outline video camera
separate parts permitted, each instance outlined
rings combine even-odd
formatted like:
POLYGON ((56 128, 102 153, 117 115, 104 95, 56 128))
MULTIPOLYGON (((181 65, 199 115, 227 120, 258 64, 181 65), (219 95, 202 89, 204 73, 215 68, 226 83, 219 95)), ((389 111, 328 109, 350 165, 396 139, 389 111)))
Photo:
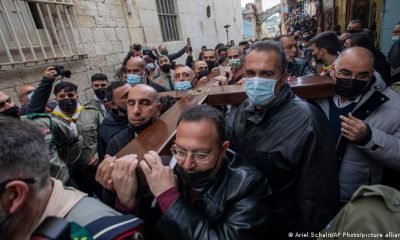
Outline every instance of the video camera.
POLYGON ((57 74, 63 77, 70 78, 71 74, 72 74, 70 70, 65 70, 63 66, 61 65, 53 65, 52 67, 53 67, 55 71, 56 69, 57 74))

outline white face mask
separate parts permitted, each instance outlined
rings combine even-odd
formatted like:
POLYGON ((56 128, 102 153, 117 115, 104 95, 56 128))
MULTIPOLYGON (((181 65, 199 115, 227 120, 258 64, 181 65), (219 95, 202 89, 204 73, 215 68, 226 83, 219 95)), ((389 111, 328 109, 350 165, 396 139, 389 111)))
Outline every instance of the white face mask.
POLYGON ((395 35, 393 36, 392 37, 392 41, 394 42, 400 39, 400 36, 395 35))

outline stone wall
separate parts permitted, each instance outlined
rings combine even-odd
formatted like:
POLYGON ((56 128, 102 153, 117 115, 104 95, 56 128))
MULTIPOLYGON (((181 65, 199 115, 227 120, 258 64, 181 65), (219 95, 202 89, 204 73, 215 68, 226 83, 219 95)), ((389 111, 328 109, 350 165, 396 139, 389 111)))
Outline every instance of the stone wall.
MULTIPOLYGON (((162 43, 162 38, 155 0, 75 0, 75 8, 84 46, 84 50, 87 55, 84 59, 56 63, 61 64, 73 74, 69 80, 77 85, 81 101, 84 102, 92 97, 93 93, 89 87, 90 83, 90 78, 94 73, 101 72, 105 74, 113 81, 115 70, 119 68, 128 50, 131 43, 138 42, 144 45, 158 44, 162 43), (128 14, 126 1, 131 1, 133 7, 131 14, 128 14)), ((226 33, 223 26, 227 24, 232 25, 229 29, 229 38, 235 40, 236 45, 243 37, 243 24, 240 4, 240 0, 176 0, 176 6, 178 14, 178 25, 181 41, 166 43, 171 53, 180 49, 185 45, 187 36, 191 38, 195 59, 203 45, 213 49, 218 42, 226 43, 226 33), (206 11, 207 4, 211 6, 211 16, 207 18, 206 11)), ((16 89, 20 86, 27 84, 37 86, 44 70, 50 64, 0 71, 0 91, 4 91, 17 103, 16 89)), ((177 62, 185 62, 186 56, 180 58, 177 62)))

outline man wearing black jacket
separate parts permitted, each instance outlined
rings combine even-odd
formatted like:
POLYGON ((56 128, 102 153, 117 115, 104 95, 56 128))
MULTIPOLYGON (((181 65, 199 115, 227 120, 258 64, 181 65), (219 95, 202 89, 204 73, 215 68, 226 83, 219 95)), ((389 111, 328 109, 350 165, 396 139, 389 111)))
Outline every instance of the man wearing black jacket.
POLYGON ((105 156, 108 144, 112 137, 122 131, 126 129, 128 124, 127 109, 127 99, 131 86, 125 81, 114 81, 116 82, 111 82, 110 86, 106 88, 106 99, 110 102, 111 110, 108 115, 103 121, 99 128, 97 136, 98 152, 99 161, 103 160, 105 156))
POLYGON ((229 138, 232 144, 232 149, 241 155, 246 156, 246 160, 254 164, 263 175, 270 181, 272 193, 271 207, 272 211, 271 222, 271 239, 287 239, 290 233, 304 233, 317 232, 324 228, 337 212, 339 200, 338 168, 335 153, 335 147, 327 120, 315 107, 295 97, 287 82, 287 61, 283 50, 279 43, 272 41, 263 41, 252 45, 246 58, 245 73, 245 88, 246 94, 249 98, 237 108, 232 110, 227 120, 229 138))
POLYGON ((127 100, 126 99, 127 104, 128 124, 126 129, 121 132, 117 134, 110 140, 107 148, 107 152, 110 156, 114 156, 120 150, 137 136, 141 132, 146 128, 156 121, 159 116, 161 108, 161 104, 159 101, 158 95, 155 89, 147 85, 143 84, 138 84, 131 88, 129 92, 127 100))

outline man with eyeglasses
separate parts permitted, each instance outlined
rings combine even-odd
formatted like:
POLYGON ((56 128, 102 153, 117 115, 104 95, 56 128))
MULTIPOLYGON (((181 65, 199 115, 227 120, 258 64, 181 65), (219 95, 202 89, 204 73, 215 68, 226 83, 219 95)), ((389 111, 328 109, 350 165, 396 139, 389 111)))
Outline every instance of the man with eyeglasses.
MULTIPOLYGON (((143 222, 131 215, 122 215, 93 198, 87 197, 87 194, 71 188, 63 186, 62 182, 50 177, 49 153, 45 138, 41 130, 31 123, 8 117, 0 116, 0 235, 0 239, 30 239, 33 232, 46 218, 53 217, 62 218, 70 223, 74 222, 73 227, 66 229, 71 230, 63 233, 74 240, 73 235, 90 238, 94 236, 107 236, 106 239, 120 239, 119 236, 133 236, 137 229, 143 222)), ((46 230, 53 234, 59 232, 57 226, 51 225, 46 230)), ((66 239, 57 237, 50 239, 66 239)))
MULTIPOLYGON (((115 161, 111 177, 120 206, 116 209, 136 212, 150 216, 150 209, 144 210, 143 199, 143 192, 139 192, 135 171, 139 166, 144 173, 151 192, 156 200, 151 207, 162 210, 153 224, 146 222, 152 232, 159 232, 163 239, 266 239, 267 235, 267 221, 269 221, 269 207, 267 182, 255 168, 244 163, 235 153, 228 149, 230 143, 225 140, 225 126, 223 113, 212 107, 205 105, 200 105, 184 111, 178 120, 175 143, 171 149, 173 157, 169 166, 164 166, 159 155, 153 150, 144 155, 144 159, 137 159, 137 155, 129 155, 115 161)), ((146 228, 143 236, 147 239, 157 239, 146 236, 146 228)))
POLYGON ((332 67, 330 75, 336 83, 334 96, 326 99, 317 100, 319 105, 329 120, 337 145, 336 151, 340 165, 339 175, 340 189, 340 199, 343 204, 349 201, 353 193, 362 185, 379 184, 381 180, 383 166, 400 170, 400 155, 399 151, 400 141, 400 96, 387 87, 381 77, 373 69, 374 64, 372 52, 362 47, 351 47, 342 52, 332 67))

